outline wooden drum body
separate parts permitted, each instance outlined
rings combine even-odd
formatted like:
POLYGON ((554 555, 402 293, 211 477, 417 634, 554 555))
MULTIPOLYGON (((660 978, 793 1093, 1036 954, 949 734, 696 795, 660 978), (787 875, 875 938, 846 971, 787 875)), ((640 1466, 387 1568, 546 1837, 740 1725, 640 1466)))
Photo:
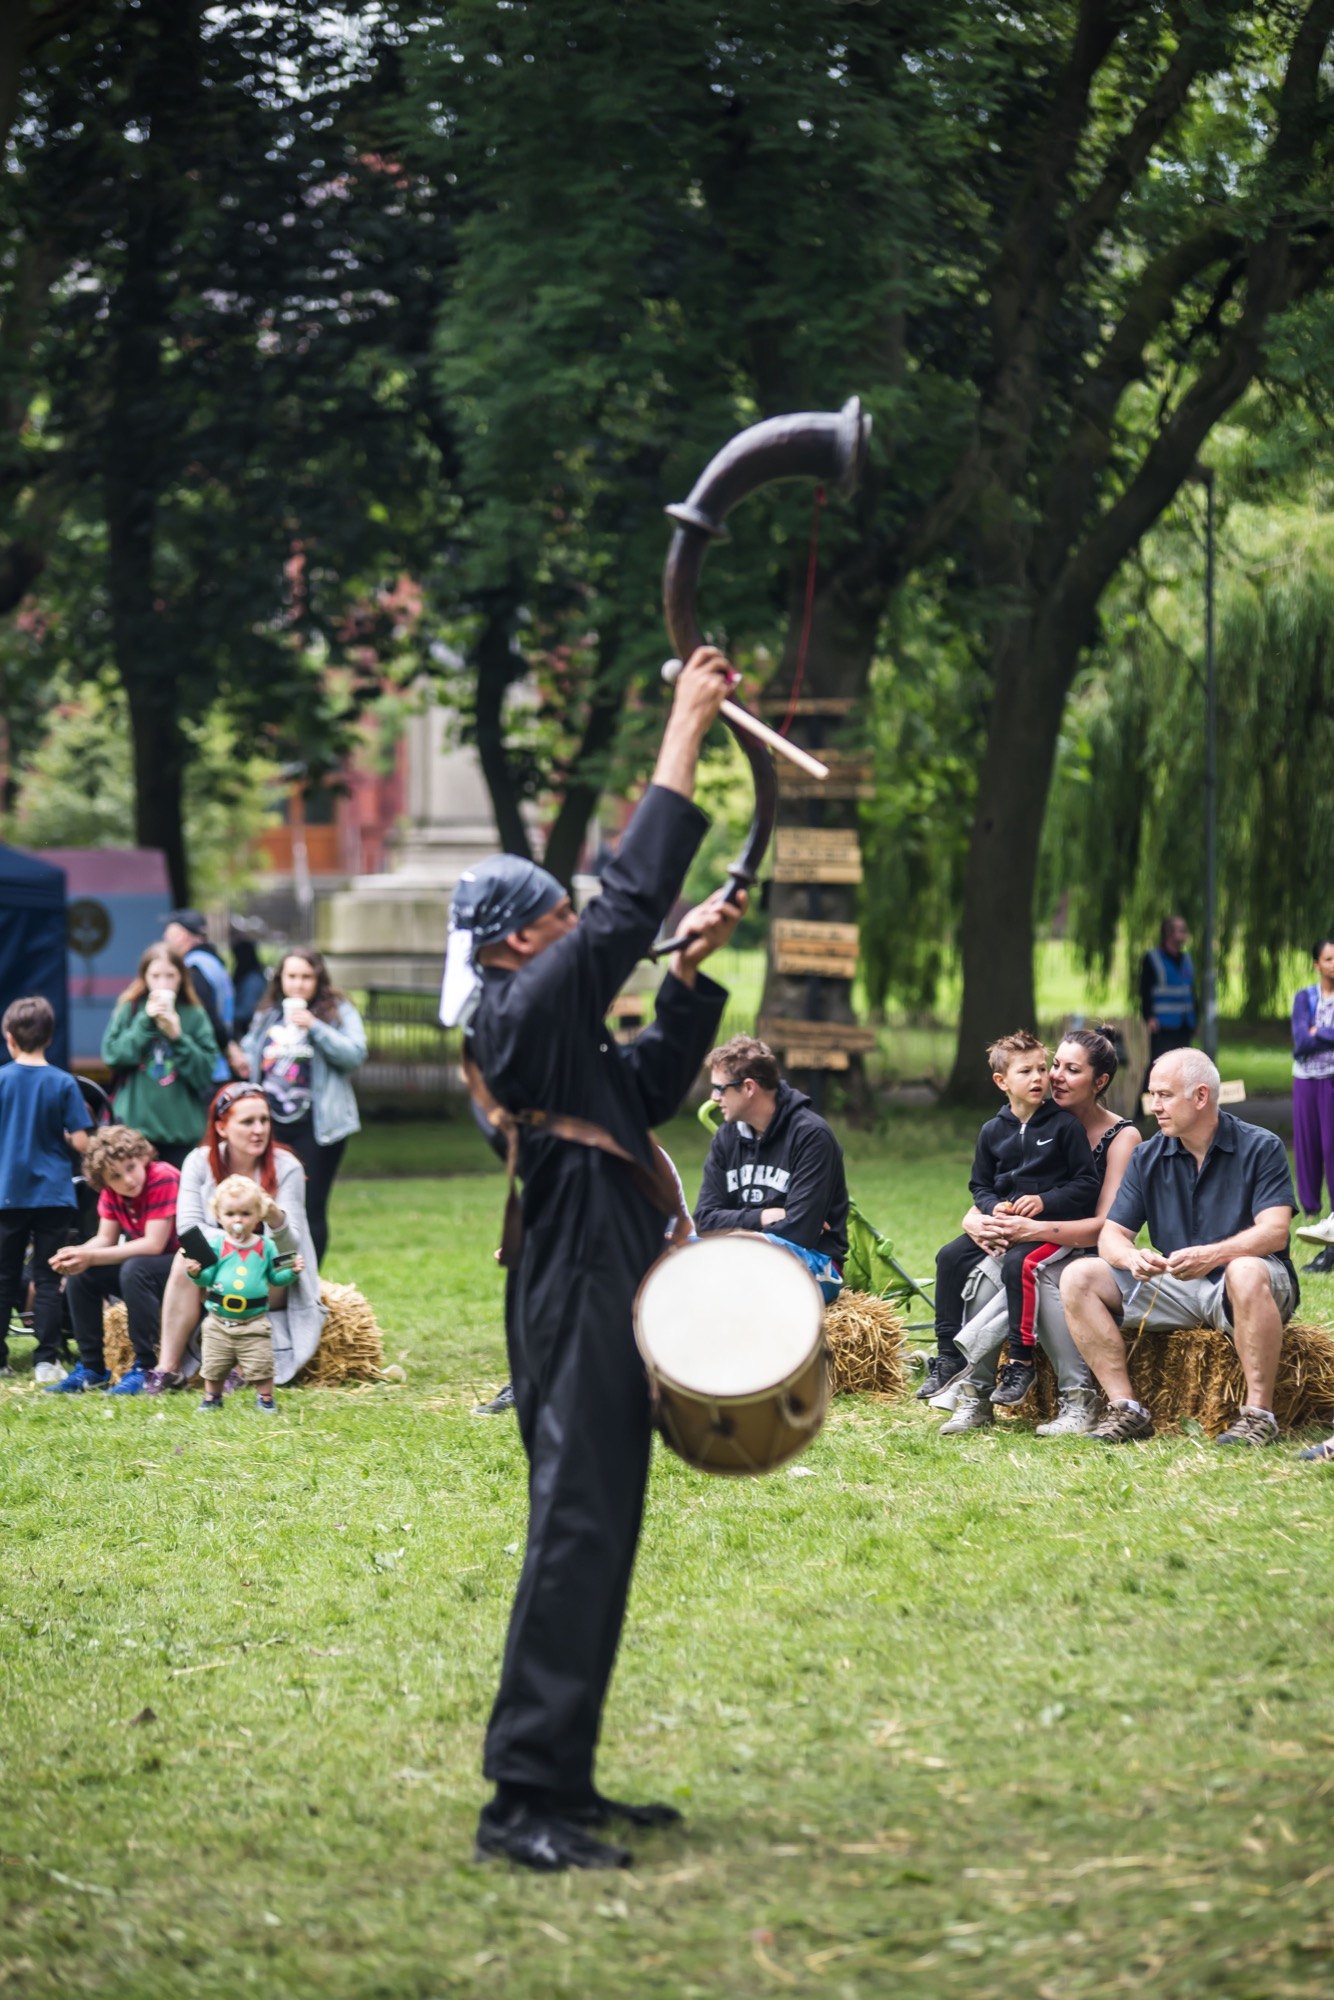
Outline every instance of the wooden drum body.
POLYGON ((823 1334, 824 1305, 818 1285, 797 1257, 757 1233, 729 1232, 710 1235, 667 1252, 649 1270, 635 1299, 635 1336, 649 1377, 658 1425, 667 1444, 692 1466, 711 1473, 746 1475, 774 1469, 802 1451, 822 1425, 831 1391, 823 1334))

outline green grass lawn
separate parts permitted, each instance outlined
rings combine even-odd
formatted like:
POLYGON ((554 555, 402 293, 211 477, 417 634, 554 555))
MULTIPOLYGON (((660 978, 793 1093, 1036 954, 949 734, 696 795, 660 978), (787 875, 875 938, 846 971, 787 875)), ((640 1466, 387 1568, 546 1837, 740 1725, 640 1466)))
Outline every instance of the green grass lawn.
MULTIPOLYGON (((538 1880, 469 1862, 481 1742, 524 1530, 524 1467, 512 1423, 469 1416, 472 1399, 504 1378, 494 1245, 502 1183, 492 1170, 440 1180, 350 1178, 375 1150, 368 1135, 336 1193, 330 1277, 359 1282, 375 1303, 406 1386, 287 1394, 267 1424, 237 1399, 217 1421, 198 1418, 192 1396, 122 1403, 0 1394, 0 1715, 0 1996, 145 2000, 253 1992, 298 2000, 777 1995, 866 1996, 1316 2000, 1334 1987, 1333 1700, 1329 1574, 1334 1478, 1297 1464, 1292 1446, 1236 1459, 1185 1436, 1118 1453, 1010 1428, 954 1442, 920 1406, 842 1402, 800 1463, 764 1481, 710 1481, 658 1452, 629 1625, 607 1717, 602 1772, 608 1786, 681 1804, 686 1830, 644 1838, 626 1875, 538 1880)), ((905 1114, 850 1145, 853 1188, 921 1271, 962 1208, 971 1122, 905 1114)), ((411 1159, 486 1163, 463 1125, 411 1140, 411 1159)), ((691 1185, 704 1135, 684 1121, 667 1138, 691 1185)), ((1334 1322, 1334 1281, 1309 1281, 1303 1313, 1334 1322)))

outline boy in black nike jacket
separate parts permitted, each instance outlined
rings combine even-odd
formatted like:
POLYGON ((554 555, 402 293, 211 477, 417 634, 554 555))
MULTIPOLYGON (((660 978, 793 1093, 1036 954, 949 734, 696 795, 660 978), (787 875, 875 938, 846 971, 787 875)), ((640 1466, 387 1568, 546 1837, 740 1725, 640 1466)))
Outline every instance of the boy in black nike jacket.
MULTIPOLYGON (((1099 1196, 1099 1182, 1087 1136, 1078 1120, 1048 1098, 1048 1053, 1041 1042, 1026 1030, 999 1039, 987 1052, 995 1083, 1008 1099, 1007 1106, 979 1132, 970 1184, 974 1204, 983 1212, 1071 1220, 1094 1214, 1099 1196)), ((1013 1244, 999 1261, 1009 1309, 1008 1361, 992 1399, 995 1404, 1018 1404, 1034 1381, 1036 1282, 1037 1267, 1059 1247, 1051 1243, 1013 1244)), ((987 1253, 966 1234, 942 1247, 937 1257, 935 1324, 938 1351, 918 1399, 929 1399, 940 1392, 967 1364, 954 1342, 962 1326, 965 1282, 987 1253)))

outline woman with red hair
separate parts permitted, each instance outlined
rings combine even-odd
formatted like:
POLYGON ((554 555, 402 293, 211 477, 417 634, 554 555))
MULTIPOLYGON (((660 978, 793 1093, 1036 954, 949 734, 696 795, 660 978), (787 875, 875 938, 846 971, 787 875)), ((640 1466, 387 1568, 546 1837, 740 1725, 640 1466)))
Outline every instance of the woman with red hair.
MULTIPOLYGON (((270 1296, 276 1384, 285 1384, 311 1359, 319 1344, 326 1315, 306 1212, 304 1169, 294 1153, 274 1143, 271 1115, 264 1091, 257 1084, 242 1082, 223 1085, 210 1104, 204 1140, 182 1164, 176 1230, 213 1226, 207 1203, 221 1181, 231 1174, 255 1180, 269 1200, 264 1220, 280 1252, 301 1254, 305 1265, 294 1287, 270 1296)), ((163 1300, 159 1363, 145 1378, 146 1394, 180 1387, 199 1365, 191 1344, 201 1316, 202 1298, 179 1255, 173 1263, 163 1300)))

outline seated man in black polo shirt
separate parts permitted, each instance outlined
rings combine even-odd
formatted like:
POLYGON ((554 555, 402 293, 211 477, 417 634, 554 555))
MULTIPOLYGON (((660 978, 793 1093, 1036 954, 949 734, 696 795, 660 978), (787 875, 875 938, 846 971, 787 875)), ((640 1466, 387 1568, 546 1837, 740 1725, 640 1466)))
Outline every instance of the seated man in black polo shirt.
POLYGON ((1284 1326, 1298 1306, 1299 1287, 1288 1249, 1294 1197, 1285 1149, 1276 1135, 1218 1111, 1219 1072, 1203 1052, 1187 1048, 1163 1055, 1153 1066, 1148 1086, 1160 1134, 1134 1150, 1101 1232, 1098 1257, 1071 1262, 1062 1276, 1061 1293, 1071 1332, 1109 1400, 1109 1415, 1089 1435, 1116 1443, 1152 1437, 1153 1417, 1133 1396, 1121 1325, 1155 1332, 1207 1325, 1231 1337, 1245 1376, 1247 1399, 1220 1445, 1267 1445, 1278 1433, 1271 1407, 1284 1326), (1136 1249, 1136 1235, 1147 1222, 1152 1247, 1136 1249))

